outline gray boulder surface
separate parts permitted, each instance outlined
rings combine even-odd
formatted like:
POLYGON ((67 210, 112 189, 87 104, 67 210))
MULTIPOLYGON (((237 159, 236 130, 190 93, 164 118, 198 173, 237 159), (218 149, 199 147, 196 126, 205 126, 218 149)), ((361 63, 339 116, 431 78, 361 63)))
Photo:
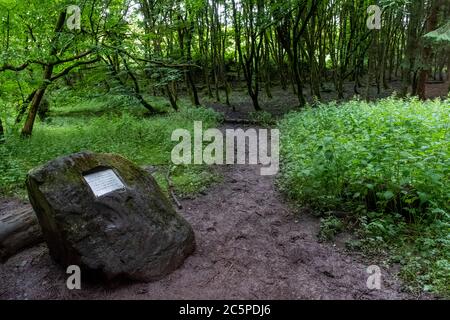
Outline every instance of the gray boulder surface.
POLYGON ((65 157, 61 157, 28 172, 26 184, 30 201, 38 218, 44 238, 49 248, 50 254, 55 261, 63 266, 78 265, 83 270, 107 280, 120 277, 141 281, 152 281, 160 279, 179 267, 185 259, 195 248, 195 239, 193 230, 186 220, 177 213, 161 190, 154 178, 147 172, 121 156, 113 154, 98 154, 90 152, 81 152, 65 157), (89 173, 102 172, 110 169, 114 171, 125 187, 100 196, 96 196, 86 177, 89 173))

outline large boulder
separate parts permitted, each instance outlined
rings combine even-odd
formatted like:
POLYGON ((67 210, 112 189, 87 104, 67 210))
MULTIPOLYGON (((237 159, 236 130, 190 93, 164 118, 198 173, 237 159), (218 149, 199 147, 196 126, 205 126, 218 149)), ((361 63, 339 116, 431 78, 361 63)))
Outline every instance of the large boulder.
POLYGON ((193 230, 186 220, 177 214, 151 175, 128 160, 120 156, 112 154, 97 154, 89 152, 83 152, 59 158, 29 172, 26 181, 30 201, 36 213, 51 255, 55 261, 64 266, 77 265, 89 275, 101 276, 107 280, 119 276, 135 280, 148 281, 160 279, 180 266, 188 255, 194 251, 195 241, 193 230))

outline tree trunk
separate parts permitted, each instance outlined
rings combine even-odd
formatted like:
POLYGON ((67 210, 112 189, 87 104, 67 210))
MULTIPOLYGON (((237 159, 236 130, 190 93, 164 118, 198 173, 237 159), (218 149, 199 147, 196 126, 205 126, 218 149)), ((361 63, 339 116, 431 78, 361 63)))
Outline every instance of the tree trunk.
POLYGON ((255 93, 251 94, 251 98, 253 103, 254 109, 257 111, 261 111, 261 107, 259 105, 258 97, 258 93, 254 94, 255 93))
MULTIPOLYGON (((188 81, 190 85, 193 99, 193 102, 195 106, 199 106, 201 105, 198 94, 193 78, 193 73, 191 67, 188 67, 187 73, 188 79, 188 81)), ((187 45, 187 59, 189 63, 191 62, 192 58, 191 50, 192 44, 192 35, 194 27, 194 26, 193 22, 192 24, 191 22, 190 29, 188 32, 187 45)))
POLYGON ((402 73, 403 81, 401 93, 400 92, 401 96, 406 96, 408 92, 409 87, 413 84, 413 93, 414 95, 415 88, 413 76, 414 76, 416 61, 418 37, 418 31, 421 18, 421 12, 423 9, 423 0, 418 0, 409 3, 409 10, 411 13, 408 27, 406 44, 405 53, 405 59, 403 68, 402 73))
POLYGON ((447 70, 447 81, 450 81, 450 51, 448 54, 447 70))
POLYGON ((168 98, 169 96, 169 100, 171 104, 171 105, 175 111, 178 111, 178 107, 176 99, 170 88, 169 84, 167 84, 166 87, 166 91, 168 98))
POLYGON ((368 65, 367 69, 368 69, 367 73, 366 86, 365 97, 366 101, 369 101, 370 99, 371 87, 372 75, 374 67, 374 58, 376 49, 374 43, 374 39, 375 35, 373 33, 370 38, 370 44, 368 54, 368 65))
MULTIPOLYGON (((418 78, 417 89, 417 93, 420 99, 425 100, 426 98, 426 83, 428 79, 431 69, 430 65, 431 61, 432 53, 432 49, 429 45, 425 45, 423 51, 422 62, 424 66, 420 69, 418 78)), ((442 0, 435 0, 432 5, 431 12, 429 18, 427 22, 426 33, 430 32, 436 29, 438 21, 438 14, 440 10, 442 4, 442 0)))
POLYGON ((20 109, 16 117, 16 124, 20 123, 22 120, 23 115, 25 114, 29 106, 35 95, 37 90, 34 90, 27 98, 20 107, 20 109))
POLYGON ((188 81, 190 85, 192 93, 193 101, 193 102, 195 106, 199 106, 201 105, 198 94, 197 89, 193 80, 192 73, 193 72, 189 69, 187 73, 188 81))
POLYGON ((4 262, 11 256, 17 253, 24 248, 31 246, 43 241, 41 230, 36 216, 30 205, 22 206, 24 205, 14 205, 14 210, 9 210, 0 206, 0 262, 4 262))
MULTIPOLYGON (((47 84, 44 84, 43 86, 36 91, 36 93, 33 98, 31 104, 24 126, 21 133, 22 137, 27 137, 31 136, 34 124, 38 110, 40 104, 44 96, 45 92, 47 88, 47 84)), ((46 83, 45 81, 44 79, 44 83, 46 83)))
POLYGON ((4 139, 4 129, 1 118, 0 119, 0 143, 3 143, 4 139))
MULTIPOLYGON (((141 93, 141 91, 139 83, 137 78, 134 74, 129 67, 125 57, 122 56, 125 68, 126 69, 128 74, 132 80, 134 84, 134 95, 143 106, 152 114, 157 113, 157 112, 153 106, 147 102, 141 93)), ((118 74, 117 77, 119 77, 118 74)))
POLYGON ((448 91, 450 94, 450 51, 448 54, 447 69, 447 81, 449 84, 448 91))
MULTIPOLYGON (((36 93, 33 97, 28 115, 26 121, 22 130, 22 137, 27 137, 31 136, 34 124, 38 109, 46 90, 48 86, 51 81, 54 65, 50 63, 45 66, 44 71, 43 82, 39 89, 37 89, 36 93)), ((54 58, 57 54, 58 50, 56 43, 59 36, 64 26, 66 15, 66 11, 62 11, 60 14, 54 31, 55 35, 51 42, 50 56, 54 58)))

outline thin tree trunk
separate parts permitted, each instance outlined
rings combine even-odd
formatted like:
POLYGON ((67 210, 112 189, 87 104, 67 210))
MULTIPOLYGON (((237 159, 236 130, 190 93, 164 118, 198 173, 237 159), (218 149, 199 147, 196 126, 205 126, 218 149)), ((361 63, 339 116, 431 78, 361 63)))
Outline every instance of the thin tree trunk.
MULTIPOLYGON (((48 86, 51 80, 52 76, 54 65, 50 63, 45 66, 44 71, 43 82, 39 89, 37 89, 36 93, 33 97, 28 115, 26 121, 22 130, 22 137, 27 137, 31 136, 35 120, 38 110, 40 104, 48 86)), ((51 44, 50 56, 53 57, 57 56, 58 49, 56 45, 57 40, 61 31, 62 31, 66 17, 66 12, 62 11, 59 16, 56 24, 55 31, 55 37, 52 39, 51 44)))
POLYGON ((176 99, 169 85, 170 84, 166 84, 166 93, 169 98, 169 100, 173 109, 176 111, 178 111, 179 110, 176 99))
POLYGON ((143 106, 151 113, 156 113, 156 111, 152 105, 151 105, 146 101, 141 93, 141 91, 137 77, 135 76, 128 65, 128 64, 125 57, 123 55, 122 58, 126 71, 132 80, 134 85, 134 95, 143 106))
POLYGON ((3 143, 4 141, 4 129, 1 118, 0 119, 0 143, 3 143))
MULTIPOLYGON (((423 50, 423 58, 422 58, 424 65, 419 72, 417 88, 417 93, 420 99, 425 100, 426 98, 426 83, 432 68, 430 66, 432 54, 432 48, 428 45, 426 45, 423 50)), ((438 21, 438 14, 442 3, 441 0, 435 0, 432 6, 431 13, 427 22, 427 26, 426 31, 427 33, 432 31, 436 29, 438 21)))
POLYGON ((447 81, 449 82, 449 86, 448 90, 450 94, 450 51, 448 55, 447 68, 447 81))
POLYGON ((405 57, 404 66, 402 72, 403 83, 402 85, 401 96, 406 96, 411 85, 413 86, 412 93, 413 95, 415 92, 414 75, 415 71, 414 71, 416 62, 418 29, 418 26, 420 22, 421 16, 420 10, 423 10, 423 0, 418 0, 409 3, 409 10, 411 13, 409 20, 405 52, 405 57))
POLYGON ((450 51, 448 54, 447 69, 447 81, 450 81, 450 51))
POLYGON ((194 82, 192 74, 192 71, 189 69, 187 73, 188 81, 190 85, 192 93, 193 98, 193 102, 195 106, 199 106, 201 105, 198 94, 197 89, 194 82))
POLYGON ((43 98, 45 93, 48 86, 47 83, 50 79, 53 68, 52 66, 47 66, 46 69, 49 69, 44 73, 47 75, 44 79, 44 84, 36 92, 34 96, 23 128, 21 133, 22 137, 27 137, 31 136, 35 120, 38 110, 40 104, 43 98))
POLYGON ((15 121, 17 124, 21 122, 22 120, 23 115, 25 114, 30 104, 33 99, 34 95, 35 95, 37 90, 34 90, 21 105, 15 121))
MULTIPOLYGON (((188 70, 187 72, 188 76, 188 80, 191 88, 193 98, 193 102, 195 106, 199 106, 201 105, 196 87, 193 79, 193 75, 192 68, 188 66, 188 70)), ((187 59, 189 63, 191 63, 192 57, 191 51, 192 45, 192 35, 194 28, 194 24, 192 21, 190 24, 190 28, 187 33, 187 59)))

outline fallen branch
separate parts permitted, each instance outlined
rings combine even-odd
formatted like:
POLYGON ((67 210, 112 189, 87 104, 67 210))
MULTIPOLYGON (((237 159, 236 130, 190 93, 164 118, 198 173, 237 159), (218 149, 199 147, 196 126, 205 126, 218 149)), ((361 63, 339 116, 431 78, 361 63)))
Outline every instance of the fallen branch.
POLYGON ((10 210, 0 206, 0 262, 4 262, 11 256, 19 252, 28 247, 30 247, 43 241, 41 230, 36 216, 31 206, 25 205, 10 210))

